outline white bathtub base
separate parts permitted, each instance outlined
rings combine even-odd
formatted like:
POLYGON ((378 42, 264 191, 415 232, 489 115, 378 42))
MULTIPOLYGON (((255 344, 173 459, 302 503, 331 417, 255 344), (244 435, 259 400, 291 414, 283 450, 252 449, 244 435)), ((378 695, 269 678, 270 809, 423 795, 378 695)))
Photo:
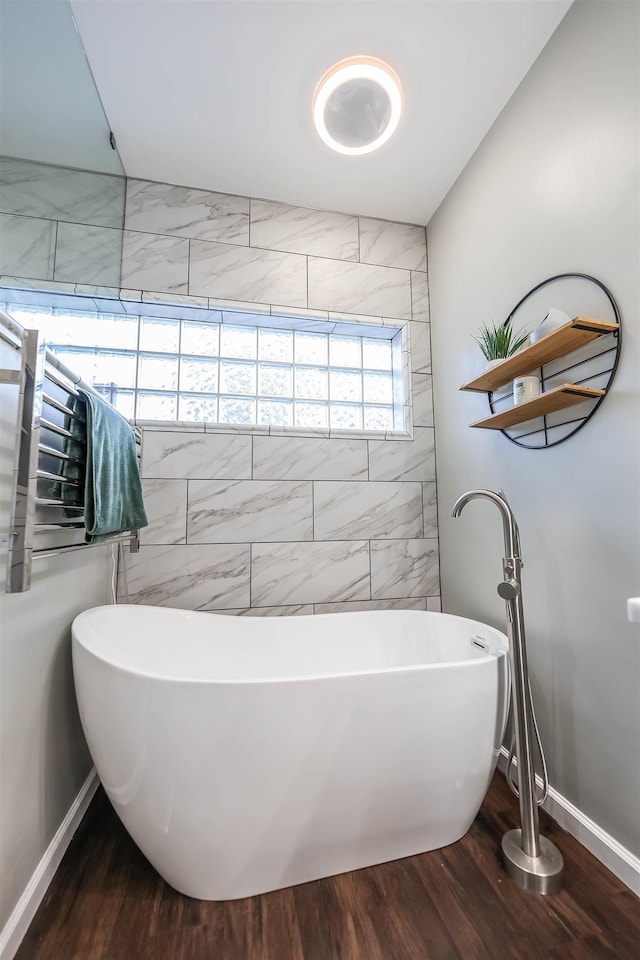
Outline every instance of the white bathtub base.
MULTIPOLYGON (((171 636, 161 638, 155 630, 132 630, 114 653, 99 633, 84 640, 74 625, 74 668, 81 718, 91 753, 109 798, 135 842, 166 881, 179 892, 198 899, 223 900, 243 898, 431 850, 453 843, 466 833, 483 801, 496 765, 508 703, 507 638, 490 628, 464 620, 462 637, 448 636, 460 618, 403 610, 386 615, 346 614, 294 618, 266 629, 289 632, 289 641, 257 639, 266 622, 192 613, 176 622, 171 636), (135 643, 157 653, 156 666, 143 673, 133 661, 135 643), (359 644, 364 671, 339 674, 340 663, 354 657, 359 644), (486 652, 470 644, 479 627, 488 644, 486 652), (187 631, 193 626, 214 633, 191 642, 187 631), (216 634, 230 627, 245 632, 230 642, 216 634), (185 668, 178 653, 195 658, 191 668, 185 668), (309 673, 317 663, 320 676, 302 672, 307 654, 309 673), (381 629, 382 639, 370 636, 371 623, 381 629)), ((164 619, 184 611, 149 610, 164 619)))
POLYGON ((432 833, 427 841, 423 833, 418 832, 362 844, 359 848, 352 844, 348 850, 303 851, 289 864, 284 864, 278 872, 271 863, 264 871, 261 880, 257 864, 252 861, 232 880, 227 878, 195 885, 180 871, 170 869, 165 873, 155 861, 147 857, 166 882, 177 891, 194 899, 216 901, 242 899, 385 863, 441 848, 455 842, 464 836, 471 824, 457 835, 435 837, 432 833))

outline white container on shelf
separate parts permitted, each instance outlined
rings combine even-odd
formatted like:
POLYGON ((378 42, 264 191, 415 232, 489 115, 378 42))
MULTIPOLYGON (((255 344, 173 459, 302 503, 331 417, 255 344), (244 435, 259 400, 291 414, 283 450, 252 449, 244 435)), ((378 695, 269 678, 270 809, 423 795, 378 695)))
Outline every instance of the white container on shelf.
POLYGON ((516 377, 513 382, 513 404, 517 405, 533 399, 539 395, 540 391, 540 379, 536 374, 516 377))

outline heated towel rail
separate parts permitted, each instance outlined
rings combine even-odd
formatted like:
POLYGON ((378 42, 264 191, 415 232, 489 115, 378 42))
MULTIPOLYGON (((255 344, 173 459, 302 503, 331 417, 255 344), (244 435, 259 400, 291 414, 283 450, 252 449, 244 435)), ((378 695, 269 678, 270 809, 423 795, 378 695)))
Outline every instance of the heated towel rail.
MULTIPOLYGON (((11 593, 27 591, 31 583, 31 567, 34 560, 85 549, 95 544, 85 542, 83 484, 76 478, 84 476, 86 449, 86 430, 83 404, 78 389, 98 395, 96 391, 70 370, 48 349, 40 331, 22 328, 0 309, 0 339, 21 354, 21 369, 0 369, 0 382, 17 384, 19 388, 18 421, 17 427, 19 434, 14 472, 14 505, 8 544, 6 591, 11 593)), ((101 542, 106 543, 129 542, 131 552, 138 552, 140 535, 134 530, 101 542)), ((141 439, 139 430, 134 429, 139 456, 141 439)))

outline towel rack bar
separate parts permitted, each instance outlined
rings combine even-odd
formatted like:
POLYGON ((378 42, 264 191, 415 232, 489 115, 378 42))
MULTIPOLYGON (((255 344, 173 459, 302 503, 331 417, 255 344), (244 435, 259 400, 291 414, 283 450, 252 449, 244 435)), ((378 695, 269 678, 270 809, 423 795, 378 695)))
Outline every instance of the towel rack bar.
POLYGON ((43 558, 56 556, 60 554, 69 553, 79 550, 84 550, 90 547, 103 546, 120 543, 130 542, 136 539, 133 533, 121 537, 117 537, 97 543, 81 544, 55 548, 46 548, 38 550, 33 550, 32 554, 33 560, 43 558))
POLYGON ((61 499, 53 498, 35 497, 35 502, 36 506, 48 506, 52 507, 57 506, 73 510, 82 510, 83 506, 81 503, 77 504, 69 503, 61 499))
POLYGON ((24 336, 24 329, 14 321, 4 310, 0 310, 0 320, 2 324, 0 328, 0 339, 19 351, 22 347, 24 336))
POLYGON ((37 478, 42 479, 49 480, 67 485, 75 487, 80 487, 79 481, 72 479, 40 469, 37 469, 37 478))
POLYGON ((64 437, 69 438, 80 444, 84 444, 85 442, 83 438, 77 436, 68 430, 54 423, 43 417, 40 417, 40 426, 64 437))
POLYGON ((36 533, 62 529, 84 529, 84 521, 82 517, 72 520, 61 521, 54 523, 35 523, 34 528, 36 533))
POLYGON ((43 401, 78 422, 85 423, 85 419, 66 405, 44 392, 43 395, 43 401))
POLYGON ((49 348, 45 348, 45 360, 46 362, 44 374, 46 378, 56 383, 66 391, 74 396, 79 396, 79 392, 77 388, 77 384, 82 382, 79 378, 66 368, 49 348))
POLYGON ((72 463, 81 464, 84 462, 77 458, 72 457, 68 454, 62 451, 57 450, 54 448, 39 442, 38 447, 39 451, 46 454, 72 463))
MULTIPOLYGON (((21 350, 21 344, 17 343, 13 338, 4 331, 0 329, 0 339, 16 350, 21 350)), ((3 319, 4 321, 4 314, 3 319)))

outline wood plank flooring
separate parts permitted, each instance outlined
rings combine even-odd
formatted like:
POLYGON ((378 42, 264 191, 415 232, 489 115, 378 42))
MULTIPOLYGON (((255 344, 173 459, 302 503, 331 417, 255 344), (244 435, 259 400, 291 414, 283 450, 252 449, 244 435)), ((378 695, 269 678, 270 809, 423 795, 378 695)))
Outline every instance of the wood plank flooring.
POLYGON ((92 803, 17 954, 16 960, 638 960, 640 956, 640 901, 576 841, 542 813, 541 828, 559 847, 565 859, 564 889, 558 896, 542 897, 521 891, 504 873, 497 858, 502 832, 518 825, 517 806, 501 774, 496 774, 487 798, 469 833, 459 842, 441 850, 243 900, 220 903, 197 901, 178 894, 162 881, 129 838, 101 789, 92 803))

